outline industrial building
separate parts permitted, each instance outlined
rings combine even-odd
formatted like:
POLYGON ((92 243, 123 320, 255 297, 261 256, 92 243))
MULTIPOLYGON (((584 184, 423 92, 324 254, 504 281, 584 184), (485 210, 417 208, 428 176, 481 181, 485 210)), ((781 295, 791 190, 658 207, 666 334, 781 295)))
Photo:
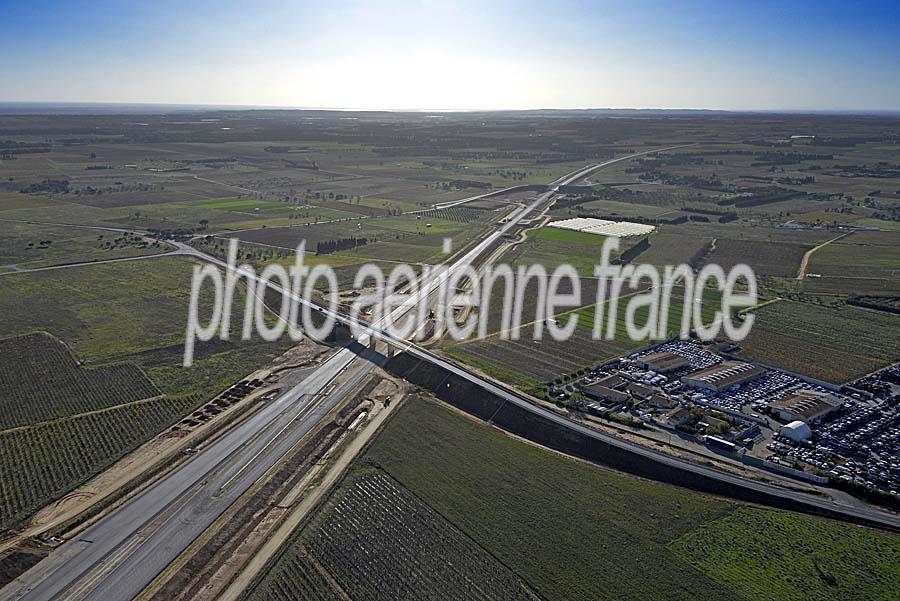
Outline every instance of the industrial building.
POLYGON ((663 394, 655 393, 648 401, 650 406, 661 409, 670 409, 677 406, 677 402, 673 399, 663 394))
POLYGON ((663 374, 689 367, 690 363, 686 357, 667 351, 661 351, 638 357, 637 362, 645 369, 654 371, 663 374))
POLYGON ((651 398, 655 393, 655 389, 636 383, 629 383, 625 388, 625 390, 637 399, 645 400, 651 398))
POLYGON ((664 417, 664 421, 669 425, 673 427, 686 424, 692 419, 692 415, 689 409, 682 407, 677 407, 667 413, 664 417))
POLYGON ((629 398, 627 394, 599 384, 592 384, 582 388, 582 393, 590 398, 598 401, 614 403, 623 403, 629 398))
POLYGON ((621 376, 615 375, 608 375, 598 380, 596 383, 597 384, 613 389, 619 389, 626 385, 627 382, 621 376))
POLYGON ((715 450, 735 453, 741 450, 738 446, 731 442, 716 436, 705 436, 704 441, 709 447, 715 450))
POLYGON ((682 383, 693 388, 715 392, 721 392, 750 381, 766 373, 765 369, 749 363, 734 361, 726 361, 717 365, 694 372, 681 378, 682 383))
POLYGON ((788 396, 783 399, 769 404, 769 408, 773 415, 785 421, 792 421, 813 422, 820 419, 834 410, 840 405, 841 401, 829 394, 810 390, 803 390, 788 396))

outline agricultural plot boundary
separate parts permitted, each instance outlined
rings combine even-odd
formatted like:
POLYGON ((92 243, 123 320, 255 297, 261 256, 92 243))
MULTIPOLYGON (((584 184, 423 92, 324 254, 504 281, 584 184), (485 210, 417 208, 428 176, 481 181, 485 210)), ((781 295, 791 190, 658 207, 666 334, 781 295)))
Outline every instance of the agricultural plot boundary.
POLYGON ((793 499, 746 487, 658 461, 652 457, 560 425, 517 405, 506 402, 477 385, 434 365, 402 353, 393 357, 384 367, 387 371, 432 393, 440 399, 459 409, 506 431, 551 449, 632 474, 698 491, 779 508, 848 521, 883 528, 882 525, 793 499))
POLYGON ((136 365, 126 363, 87 368, 80 366, 65 344, 57 338, 44 332, 0 339, 0 388, 5 392, 0 401, 0 430, 13 428, 127 404, 161 395, 160 391, 136 365))
POLYGON ((373 468, 362 468, 350 474, 319 515, 287 543, 279 557, 248 598, 252 600, 316 600, 340 598, 334 587, 356 601, 393 601, 399 599, 467 599, 487 601, 536 601, 540 599, 510 569, 414 494, 383 471, 373 468))

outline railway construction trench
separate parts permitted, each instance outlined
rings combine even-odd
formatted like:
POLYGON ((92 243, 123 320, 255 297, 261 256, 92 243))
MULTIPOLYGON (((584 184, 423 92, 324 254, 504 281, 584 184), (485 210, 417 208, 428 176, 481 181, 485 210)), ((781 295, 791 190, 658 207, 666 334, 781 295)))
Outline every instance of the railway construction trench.
POLYGON ((630 444, 615 444, 608 439, 608 435, 595 431, 596 435, 590 435, 576 429, 568 427, 499 397, 493 393, 441 367, 404 353, 398 353, 383 366, 386 371, 433 393, 438 398, 465 412, 515 435, 554 450, 624 472, 661 482, 732 499, 825 517, 892 531, 900 531, 900 527, 827 507, 825 499, 820 503, 807 502, 789 495, 784 496, 761 489, 768 488, 748 480, 745 485, 736 477, 719 478, 704 472, 715 468, 693 471, 689 463, 650 449, 644 450, 630 444))

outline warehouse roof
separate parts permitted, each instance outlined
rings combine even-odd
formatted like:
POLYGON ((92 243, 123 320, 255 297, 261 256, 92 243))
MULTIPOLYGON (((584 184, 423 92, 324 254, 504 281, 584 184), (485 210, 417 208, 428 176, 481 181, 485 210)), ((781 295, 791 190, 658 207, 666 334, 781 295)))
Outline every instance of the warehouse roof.
POLYGON ((624 393, 599 384, 591 384, 593 385, 585 386, 582 390, 583 393, 593 398, 615 402, 623 402, 628 399, 628 395, 624 393))
POLYGON ((774 410, 787 412, 797 416, 801 420, 808 421, 829 412, 839 405, 840 401, 831 395, 810 390, 805 390, 788 396, 781 400, 770 403, 769 407, 774 410))
POLYGON ((654 370, 661 371, 665 371, 683 368, 690 365, 688 359, 678 354, 666 351, 652 353, 638 357, 638 361, 654 370))
POLYGON ((714 386, 719 389, 724 389, 734 384, 744 382, 759 375, 765 373, 765 369, 749 363, 734 361, 726 361, 715 366, 694 372, 681 379, 697 382, 702 382, 714 386))

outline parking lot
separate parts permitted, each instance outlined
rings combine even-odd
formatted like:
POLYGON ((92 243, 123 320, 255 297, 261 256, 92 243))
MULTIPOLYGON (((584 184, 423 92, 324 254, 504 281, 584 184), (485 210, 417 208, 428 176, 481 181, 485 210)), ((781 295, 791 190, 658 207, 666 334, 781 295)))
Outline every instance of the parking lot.
POLYGON ((797 444, 777 436, 771 446, 772 460, 798 462, 812 467, 838 482, 900 498, 900 395, 895 394, 896 389, 889 380, 893 378, 896 368, 892 368, 883 375, 869 376, 854 384, 853 388, 878 391, 870 399, 855 393, 839 409, 818 423, 811 424, 813 436, 807 444, 797 444))

